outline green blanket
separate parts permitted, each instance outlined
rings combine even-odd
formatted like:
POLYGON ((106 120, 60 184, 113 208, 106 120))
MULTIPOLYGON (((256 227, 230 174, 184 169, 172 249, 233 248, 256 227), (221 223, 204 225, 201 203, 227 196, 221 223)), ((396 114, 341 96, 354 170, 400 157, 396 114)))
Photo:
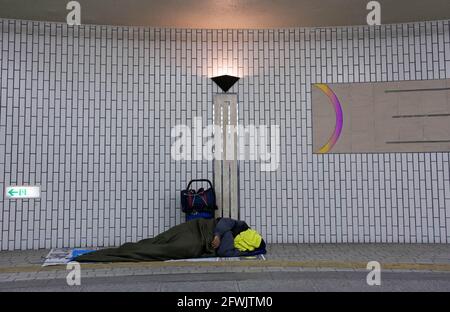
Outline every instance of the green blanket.
POLYGON ((104 249, 82 255, 74 259, 74 261, 83 262, 127 262, 150 261, 157 261, 173 259, 180 259, 215 256, 215 252, 211 245, 213 238, 213 233, 216 223, 215 219, 194 219, 182 224, 175 226, 153 238, 145 239, 135 243, 126 243, 117 248, 112 248, 104 249))

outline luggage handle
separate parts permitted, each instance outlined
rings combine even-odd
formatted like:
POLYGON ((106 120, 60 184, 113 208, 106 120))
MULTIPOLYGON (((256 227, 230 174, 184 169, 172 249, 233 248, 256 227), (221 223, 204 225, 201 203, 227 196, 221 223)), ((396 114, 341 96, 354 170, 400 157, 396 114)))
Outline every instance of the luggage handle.
POLYGON ((206 179, 193 179, 195 180, 191 180, 188 185, 187 188, 187 190, 189 190, 192 183, 195 182, 207 182, 212 190, 213 189, 214 189, 212 184, 210 180, 206 179))

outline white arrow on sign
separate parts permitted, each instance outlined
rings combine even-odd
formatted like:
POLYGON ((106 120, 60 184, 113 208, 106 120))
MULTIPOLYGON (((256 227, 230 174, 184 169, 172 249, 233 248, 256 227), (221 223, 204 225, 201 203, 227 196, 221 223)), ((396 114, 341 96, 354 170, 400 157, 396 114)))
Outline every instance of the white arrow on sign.
POLYGON ((5 189, 5 196, 8 198, 14 199, 23 198, 39 198, 40 196, 40 187, 38 186, 10 186, 5 189))

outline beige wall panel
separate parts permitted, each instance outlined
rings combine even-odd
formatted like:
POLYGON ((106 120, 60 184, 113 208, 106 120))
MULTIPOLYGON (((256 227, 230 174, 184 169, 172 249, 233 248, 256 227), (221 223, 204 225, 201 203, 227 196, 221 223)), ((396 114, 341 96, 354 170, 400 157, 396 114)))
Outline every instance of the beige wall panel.
MULTIPOLYGON (((398 152, 409 152, 450 151, 450 80, 410 81, 374 83, 333 84, 328 84, 340 101, 343 113, 343 125, 340 137, 329 153, 398 152)), ((334 108, 329 99, 322 91, 313 86, 312 91, 313 147, 313 152, 318 152, 323 145, 327 143, 334 130, 336 119, 334 108)))

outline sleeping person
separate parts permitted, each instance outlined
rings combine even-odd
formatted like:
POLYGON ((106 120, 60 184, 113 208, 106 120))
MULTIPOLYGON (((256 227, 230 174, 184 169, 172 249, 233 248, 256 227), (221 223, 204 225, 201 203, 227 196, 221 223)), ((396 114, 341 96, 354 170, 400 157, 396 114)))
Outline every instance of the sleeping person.
POLYGON ((151 261, 158 261, 174 259, 181 259, 219 256, 223 257, 244 256, 248 256, 266 253, 265 243, 261 236, 244 222, 228 218, 219 218, 217 219, 195 219, 173 227, 166 231, 152 238, 142 240, 135 243, 126 243, 116 248, 110 248, 98 250, 81 255, 72 259, 72 261, 85 262, 128 262, 151 261))
POLYGON ((249 227, 244 221, 240 221, 228 218, 219 218, 214 230, 214 237, 212 242, 212 246, 216 251, 217 255, 221 257, 252 256, 250 255, 262 254, 266 252, 265 248, 266 246, 264 241, 260 235, 254 230, 249 227))

